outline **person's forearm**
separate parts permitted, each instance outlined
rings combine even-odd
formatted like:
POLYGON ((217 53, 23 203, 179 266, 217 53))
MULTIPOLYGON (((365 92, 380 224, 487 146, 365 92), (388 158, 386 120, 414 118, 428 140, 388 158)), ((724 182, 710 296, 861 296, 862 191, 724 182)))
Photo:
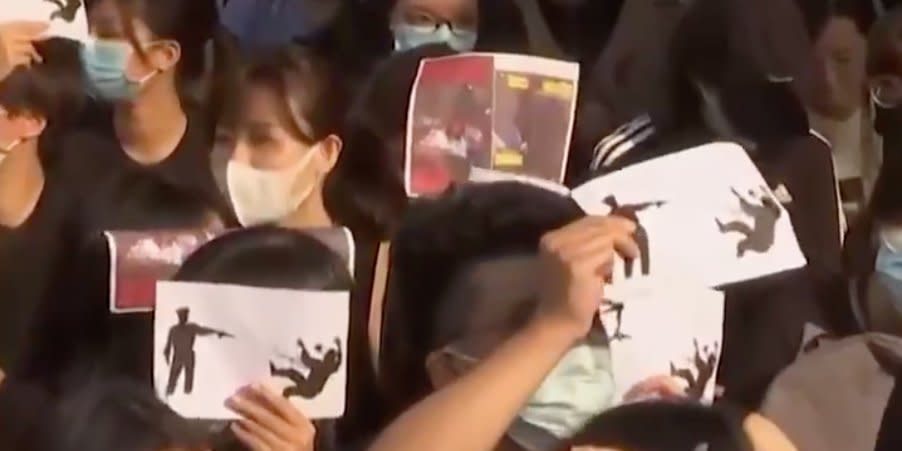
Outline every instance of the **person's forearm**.
POLYGON ((573 343, 573 337, 555 328, 537 323, 533 323, 500 346, 494 353, 456 381, 431 395, 403 414, 379 436, 368 451, 421 451, 425 449, 432 451, 488 451, 493 449, 519 411, 543 380, 573 343))

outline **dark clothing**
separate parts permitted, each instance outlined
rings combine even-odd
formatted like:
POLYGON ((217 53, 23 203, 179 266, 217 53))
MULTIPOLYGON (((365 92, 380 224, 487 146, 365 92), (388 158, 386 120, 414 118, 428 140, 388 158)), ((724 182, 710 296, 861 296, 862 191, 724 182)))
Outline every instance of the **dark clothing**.
POLYGON ((25 336, 33 314, 47 290, 52 272, 66 239, 60 231, 68 210, 74 206, 68 193, 68 187, 52 174, 45 174, 45 184, 34 210, 28 219, 17 228, 0 230, 0 365, 8 370, 16 366, 24 345, 25 336))
POLYGON ((119 142, 114 129, 112 108, 94 104, 86 113, 95 117, 63 138, 61 163, 74 185, 83 196, 90 211, 103 210, 103 205, 92 205, 103 200, 96 199, 96 192, 100 190, 116 176, 129 171, 144 171, 170 184, 196 193, 216 204, 218 212, 230 218, 229 210, 212 174, 210 155, 212 150, 215 124, 209 124, 202 113, 192 110, 186 112, 188 121, 184 135, 173 152, 161 162, 148 165, 141 164, 129 157, 119 142))
POLYGON ((593 67, 603 48, 608 42, 610 36, 618 20, 618 16, 625 1, 621 0, 603 1, 585 0, 581 3, 574 5, 563 5, 549 1, 538 1, 538 6, 548 26, 551 35, 565 55, 567 59, 578 62, 587 70, 593 67))
MULTIPOLYGON (((189 112, 186 133, 170 156, 158 164, 142 166, 127 156, 114 134, 111 108, 92 104, 86 109, 81 123, 61 136, 48 156, 47 185, 35 214, 29 218, 47 229, 37 236, 48 235, 59 242, 51 263, 44 263, 45 285, 33 302, 40 304, 28 332, 29 339, 21 360, 15 367, 14 373, 40 384, 53 394, 66 389, 63 375, 72 367, 97 364, 113 366, 115 374, 127 374, 148 382, 152 380, 152 315, 143 313, 113 317, 109 314, 109 254, 106 241, 97 233, 108 228, 124 227, 115 217, 122 209, 111 190, 125 173, 157 177, 216 202, 222 199, 212 175, 208 160, 213 138, 212 129, 199 113, 189 112)), ((26 271, 13 268, 9 271, 26 271)))
MULTIPOLYGON (((624 0, 609 40, 603 49, 588 79, 592 89, 596 92, 598 99, 610 116, 611 124, 621 124, 649 110, 668 87, 665 82, 667 61, 673 34, 689 3, 676 0, 657 1, 637 0, 624 0)), ((602 134, 613 129, 601 130, 602 134)))
POLYGON ((54 422, 54 407, 45 393, 35 387, 7 380, 0 384, 0 441, 5 449, 20 451, 41 451, 49 449, 51 437, 47 433, 49 428, 45 426, 54 422))

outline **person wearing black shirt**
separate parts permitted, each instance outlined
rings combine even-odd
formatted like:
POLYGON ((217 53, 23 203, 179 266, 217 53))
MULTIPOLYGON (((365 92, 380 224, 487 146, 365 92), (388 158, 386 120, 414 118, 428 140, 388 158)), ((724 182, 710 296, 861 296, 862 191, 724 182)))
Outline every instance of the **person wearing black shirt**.
POLYGON ((102 182, 111 174, 142 167, 165 181, 199 192, 208 197, 220 195, 211 171, 209 156, 212 146, 214 125, 220 113, 233 68, 229 37, 220 29, 216 0, 182 1, 140 1, 135 15, 127 14, 115 0, 100 0, 89 4, 88 19, 94 40, 86 44, 81 53, 82 64, 89 81, 89 87, 98 101, 83 112, 84 120, 61 143, 66 177, 84 202, 92 202, 91 194, 97 182, 102 182), (215 79, 209 75, 205 54, 208 42, 213 42, 215 79), (134 27, 126 26, 125 17, 133 17, 134 27))
POLYGON ((82 97, 83 82, 79 76, 79 61, 76 43, 61 39, 50 39, 34 43, 35 50, 43 62, 17 67, 0 79, 0 146, 4 150, 0 156, 0 300, 0 368, 10 369, 17 359, 24 331, 34 306, 44 289, 48 269, 61 242, 61 237, 56 228, 69 206, 57 178, 50 175, 55 157, 53 153, 56 137, 71 117, 70 110, 77 110, 82 97))

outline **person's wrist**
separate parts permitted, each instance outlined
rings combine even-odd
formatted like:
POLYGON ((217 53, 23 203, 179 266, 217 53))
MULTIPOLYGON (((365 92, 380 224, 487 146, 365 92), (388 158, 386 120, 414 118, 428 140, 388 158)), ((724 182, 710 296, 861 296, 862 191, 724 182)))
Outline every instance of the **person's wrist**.
POLYGON ((540 315, 531 321, 527 329, 529 333, 533 335, 543 343, 547 343, 549 347, 555 348, 568 349, 581 338, 585 335, 585 331, 581 330, 572 320, 566 320, 548 315, 540 315))

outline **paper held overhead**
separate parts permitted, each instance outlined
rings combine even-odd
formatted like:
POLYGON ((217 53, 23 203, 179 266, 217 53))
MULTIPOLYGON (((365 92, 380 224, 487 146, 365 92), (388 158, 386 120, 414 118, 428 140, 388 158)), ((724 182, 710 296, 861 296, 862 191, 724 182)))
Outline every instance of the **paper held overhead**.
POLYGON ((47 37, 64 38, 86 43, 89 38, 89 30, 85 6, 82 0, 7 0, 7 4, 0 8, 0 23, 20 21, 41 22, 47 22, 49 27, 46 33, 47 37))
POLYGON ((806 261, 800 249, 789 215, 742 147, 730 142, 715 142, 651 160, 590 181, 572 191, 572 198, 589 214, 622 216, 637 222, 636 240, 642 254, 634 261, 619 260, 615 266, 614 283, 626 283, 644 277, 681 277, 707 287, 716 287, 802 267, 806 261))

